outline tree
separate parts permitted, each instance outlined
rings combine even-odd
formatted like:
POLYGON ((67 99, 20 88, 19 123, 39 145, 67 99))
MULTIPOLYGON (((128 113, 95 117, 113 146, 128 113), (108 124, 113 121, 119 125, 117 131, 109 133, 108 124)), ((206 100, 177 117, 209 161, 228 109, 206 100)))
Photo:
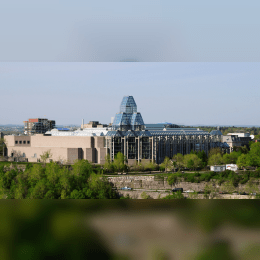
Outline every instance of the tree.
POLYGON ((194 169, 202 166, 202 160, 194 153, 195 154, 190 154, 184 155, 183 160, 183 165, 188 168, 190 169, 194 169))
POLYGON ((46 164, 47 159, 52 157, 51 150, 46 150, 48 151, 43 152, 41 156, 40 154, 41 161, 45 164, 46 164))
POLYGON ((222 156, 222 153, 221 148, 214 148, 210 149, 210 150, 208 154, 208 157, 212 157, 210 156, 217 154, 221 154, 222 156))
POLYGON ((4 154, 4 150, 6 147, 6 140, 4 138, 0 138, 0 156, 3 156, 4 154))
POLYGON ((237 165, 240 169, 241 168, 248 166, 248 155, 246 154, 242 154, 238 157, 237 161, 237 165))
POLYGON ((112 162, 111 164, 111 159, 109 153, 105 156, 105 160, 104 169, 106 172, 114 172, 114 168, 112 162))
POLYGON ((175 155, 174 154, 173 161, 176 162, 176 166, 180 169, 180 168, 184 167, 184 156, 182 154, 178 153, 175 155))
POLYGON ((162 164, 160 165, 165 168, 165 169, 166 174, 168 169, 171 170, 171 169, 173 165, 173 164, 169 157, 166 156, 162 164))
POLYGON ((144 199, 151 199, 151 198, 146 192, 142 192, 141 194, 141 198, 144 199))
POLYGON ((184 195, 180 192, 182 191, 179 191, 175 192, 172 194, 166 196, 161 199, 185 199, 184 195))
POLYGON ((115 157, 114 161, 114 165, 117 171, 117 172, 122 171, 124 171, 126 169, 125 160, 126 162, 126 157, 120 152, 118 152, 115 157))
POLYGON ((250 146, 250 150, 248 154, 248 158, 247 162, 249 166, 254 166, 259 167, 260 165, 260 143, 256 142, 258 143, 252 143, 250 146))
POLYGON ((206 167, 207 165, 208 158, 204 150, 199 152, 198 153, 197 155, 200 160, 201 158, 201 163, 202 167, 206 167))
POLYGON ((208 164, 211 165, 216 165, 223 164, 223 159, 220 153, 216 153, 218 154, 214 154, 209 157, 208 164))

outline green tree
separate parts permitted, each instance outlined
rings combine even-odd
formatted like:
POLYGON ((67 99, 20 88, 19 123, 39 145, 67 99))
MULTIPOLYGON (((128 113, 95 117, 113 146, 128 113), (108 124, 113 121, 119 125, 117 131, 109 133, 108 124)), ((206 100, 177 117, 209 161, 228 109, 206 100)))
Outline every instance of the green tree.
POLYGON ((222 153, 221 148, 217 147, 219 148, 214 148, 210 149, 209 154, 208 152, 208 157, 212 157, 210 156, 217 154, 221 154, 222 156, 222 153))
POLYGON ((184 155, 183 163, 185 167, 189 168, 190 169, 194 169, 202 166, 202 161, 198 156, 198 155, 194 153, 195 154, 190 154, 184 155))
POLYGON ((114 171, 113 162, 112 164, 111 159, 109 153, 108 153, 105 158, 104 170, 107 172, 114 172, 114 171))
POLYGON ((238 158, 237 162, 237 166, 240 168, 242 168, 248 166, 248 155, 246 154, 241 154, 238 158))
POLYGON ((208 158, 204 150, 199 152, 198 153, 197 155, 200 160, 201 158, 201 163, 202 167, 206 167, 207 165, 208 158))
POLYGON ((184 195, 180 192, 182 191, 178 191, 176 192, 172 193, 174 194, 168 195, 162 198, 163 199, 185 199, 184 195))
POLYGON ((114 166, 117 172, 126 170, 126 164, 125 166, 126 157, 120 152, 118 152, 115 157, 114 162, 114 166))
POLYGON ((151 199, 151 198, 145 191, 141 193, 141 198, 144 199, 151 199))
POLYGON ((162 164, 160 165, 165 168, 165 172, 167 173, 167 170, 171 170, 173 165, 173 164, 169 157, 166 156, 162 164))
POLYGON ((209 157, 208 162, 209 165, 218 165, 223 164, 223 159, 220 153, 216 153, 218 154, 213 154, 209 157))
POLYGON ((179 169, 184 167, 184 156, 182 154, 178 153, 175 155, 174 154, 173 160, 176 164, 176 165, 179 169))
POLYGON ((49 150, 44 152, 43 151, 42 155, 40 155, 41 160, 45 165, 47 160, 48 159, 52 157, 51 150, 49 150))
POLYGON ((248 158, 247 162, 249 166, 254 166, 259 167, 260 165, 260 143, 258 142, 256 143, 252 143, 250 146, 250 150, 248 154, 248 158))

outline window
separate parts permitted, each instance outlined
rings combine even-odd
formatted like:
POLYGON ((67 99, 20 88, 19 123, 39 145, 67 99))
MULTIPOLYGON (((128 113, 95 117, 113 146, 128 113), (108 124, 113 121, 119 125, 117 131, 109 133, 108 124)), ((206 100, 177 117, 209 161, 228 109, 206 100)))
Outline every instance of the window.
POLYGON ((22 141, 19 141, 19 144, 22 144, 22 141))
POLYGON ((37 156, 36 152, 34 155, 35 159, 37 156))
POLYGON ((26 144, 26 141, 23 141, 23 144, 26 144))
POLYGON ((18 141, 15 141, 15 144, 18 144, 18 141))
POLYGON ((25 157, 25 153, 24 152, 22 156, 25 157))
POLYGON ((30 144, 30 141, 27 141, 27 144, 30 144))

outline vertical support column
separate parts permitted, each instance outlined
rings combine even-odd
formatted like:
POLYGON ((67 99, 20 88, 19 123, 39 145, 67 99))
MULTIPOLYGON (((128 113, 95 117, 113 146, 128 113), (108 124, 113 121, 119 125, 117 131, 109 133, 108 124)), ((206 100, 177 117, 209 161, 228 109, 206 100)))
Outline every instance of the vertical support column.
POLYGON ((139 163, 140 159, 140 138, 138 135, 138 159, 137 157, 139 163))
POLYGON ((126 145, 126 135, 123 139, 124 145, 124 156, 128 157, 127 156, 126 145))
POLYGON ((111 138, 112 144, 112 148, 113 146, 112 151, 112 158, 111 158, 113 162, 114 160, 114 138, 113 137, 111 138))

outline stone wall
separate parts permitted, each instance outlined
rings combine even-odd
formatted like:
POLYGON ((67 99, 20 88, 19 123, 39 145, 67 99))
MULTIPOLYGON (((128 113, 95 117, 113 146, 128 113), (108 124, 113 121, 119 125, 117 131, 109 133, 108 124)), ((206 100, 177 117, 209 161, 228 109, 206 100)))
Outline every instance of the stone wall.
MULTIPOLYGON (((186 190, 193 190, 197 192, 201 190, 204 190, 206 185, 211 185, 215 188, 217 189, 221 189, 221 186, 217 184, 216 180, 212 180, 208 182, 193 183, 189 182, 178 182, 170 186, 167 182, 167 177, 158 178, 157 176, 132 176, 128 175, 130 176, 107 177, 109 182, 110 182, 114 185, 113 186, 119 189, 123 187, 127 186, 134 189, 160 190, 169 190, 175 188, 183 188, 184 192, 186 190)), ((238 187, 233 187, 232 190, 235 190, 239 192, 247 192, 246 187, 247 187, 247 183, 245 184, 239 184, 238 187)), ((257 192, 260 192, 260 186, 256 181, 255 184, 257 184, 258 190, 257 192)))

